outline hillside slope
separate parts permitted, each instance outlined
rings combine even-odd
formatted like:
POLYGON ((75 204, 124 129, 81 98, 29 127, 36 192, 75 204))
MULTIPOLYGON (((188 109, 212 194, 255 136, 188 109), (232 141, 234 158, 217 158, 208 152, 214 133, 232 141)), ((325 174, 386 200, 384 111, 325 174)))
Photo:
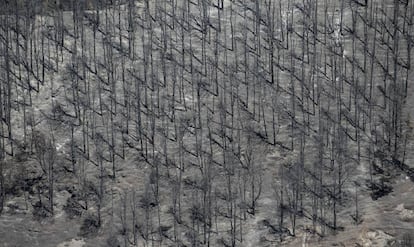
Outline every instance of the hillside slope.
POLYGON ((387 0, 375 1, 251 1, 247 0, 151 1, 130 0, 97 9, 74 2, 70 12, 65 8, 31 15, 21 9, 0 17, 0 246, 410 246, 414 241, 414 159, 413 110, 414 91, 412 62, 414 3, 410 1, 387 0))

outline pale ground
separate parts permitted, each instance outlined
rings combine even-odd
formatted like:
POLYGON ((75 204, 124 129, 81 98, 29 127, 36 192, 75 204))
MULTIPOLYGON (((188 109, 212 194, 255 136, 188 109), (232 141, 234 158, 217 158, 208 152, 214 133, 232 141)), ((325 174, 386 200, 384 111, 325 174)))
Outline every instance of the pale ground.
MULTIPOLYGON (((366 191, 360 195, 360 209, 363 216, 363 222, 359 225, 345 225, 345 230, 334 236, 330 236, 320 240, 315 237, 309 236, 299 230, 298 239, 287 239, 285 246, 331 246, 337 243, 343 246, 353 246, 357 243, 367 247, 386 246, 388 240, 401 236, 402 232, 408 230, 414 232, 414 221, 413 217, 414 203, 414 187, 412 182, 403 177, 396 182, 392 193, 373 202, 366 191)), ((64 193, 56 193, 57 211, 53 219, 40 223, 33 221, 30 214, 0 215, 0 240, 6 240, 0 246, 43 246, 60 247, 103 246, 105 238, 86 240, 76 237, 79 230, 79 221, 66 219, 62 207, 68 195, 64 193), (15 240, 21 242, 13 244, 6 244, 15 240)), ((249 215, 249 220, 245 223, 244 246, 249 247, 265 245, 260 239, 263 235, 267 235, 268 229, 259 227, 261 220, 275 218, 275 203, 272 187, 268 186, 263 190, 263 195, 259 201, 258 212, 254 218, 249 215)), ((136 186, 143 187, 144 182, 142 178, 148 174, 149 168, 132 165, 133 161, 124 163, 119 172, 120 181, 108 186, 107 190, 114 194, 119 194, 125 189, 132 189, 136 186)), ((36 112, 40 116, 39 110, 46 110, 50 108, 50 103, 49 91, 45 90, 35 98, 36 112)), ((412 137, 407 146, 406 163, 413 168, 414 156, 414 142, 412 137)), ((414 97, 409 96, 407 100, 406 114, 410 113, 412 126, 414 126, 414 110, 409 106, 414 106, 414 97)), ((269 185, 273 183, 273 175, 267 166, 264 175, 264 184, 269 185)), ((68 139, 64 139, 56 144, 58 151, 64 154, 68 139)), ((109 217, 111 209, 109 204, 104 210, 105 217, 109 217)), ((349 217, 349 222, 351 222, 350 216, 352 209, 343 211, 344 217, 349 217)), ((16 202, 23 206, 23 200, 17 197, 16 202)), ((410 85, 411 96, 413 95, 413 85, 410 85)), ((189 101, 193 98, 189 95, 185 97, 189 101)), ((277 160, 278 156, 277 151, 273 158, 277 160)), ((63 93, 55 99, 63 98, 63 93)), ((67 46, 70 47, 70 41, 67 41, 67 46)), ((265 246, 276 246, 270 243, 265 246)), ((224 1, 227 6, 229 1, 224 1)))

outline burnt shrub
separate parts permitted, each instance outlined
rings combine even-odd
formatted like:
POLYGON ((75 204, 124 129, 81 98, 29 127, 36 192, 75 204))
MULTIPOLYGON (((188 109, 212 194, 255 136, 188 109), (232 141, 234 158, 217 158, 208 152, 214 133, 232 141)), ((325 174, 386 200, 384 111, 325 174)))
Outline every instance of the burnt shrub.
POLYGON ((47 205, 46 205, 42 202, 41 201, 37 201, 36 203, 31 206, 33 206, 33 210, 32 213, 34 217, 36 220, 40 220, 51 216, 51 213, 47 205))
POLYGON ((84 219, 80 228, 80 232, 79 235, 83 237, 90 237, 95 236, 98 232, 99 228, 98 217, 92 214, 88 214, 84 219))
POLYGON ((120 247, 121 245, 118 239, 115 235, 113 235, 109 237, 106 242, 107 242, 107 246, 110 247, 120 247))
POLYGON ((85 209, 79 202, 78 198, 79 197, 74 194, 72 194, 72 196, 68 198, 66 203, 63 208, 63 209, 69 218, 71 219, 79 217, 83 214, 82 213, 85 209))
POLYGON ((368 184, 368 187, 371 191, 370 195, 373 200, 376 200, 382 197, 387 195, 393 191, 393 189, 391 185, 385 181, 382 181, 378 182, 373 182, 368 184))

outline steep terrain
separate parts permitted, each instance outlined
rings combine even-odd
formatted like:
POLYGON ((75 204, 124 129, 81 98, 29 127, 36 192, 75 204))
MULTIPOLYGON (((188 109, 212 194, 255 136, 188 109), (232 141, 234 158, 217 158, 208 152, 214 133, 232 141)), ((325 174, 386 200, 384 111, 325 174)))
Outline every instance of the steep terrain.
POLYGON ((71 7, 54 8, 34 14, 24 8, 8 5, 14 15, 1 15, 0 100, 0 188, 0 246, 358 246, 409 246, 414 243, 414 118, 414 91, 412 62, 414 5, 412 1, 383 0, 373 1, 283 1, 217 0, 182 1, 178 0, 138 1, 130 0, 96 8, 74 1, 71 7))

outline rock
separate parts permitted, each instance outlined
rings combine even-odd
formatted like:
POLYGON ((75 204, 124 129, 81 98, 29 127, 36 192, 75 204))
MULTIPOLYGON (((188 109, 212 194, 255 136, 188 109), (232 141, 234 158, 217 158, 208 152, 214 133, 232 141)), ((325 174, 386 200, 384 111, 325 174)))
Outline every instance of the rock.
POLYGON ((397 211, 401 220, 411 222, 409 221, 414 221, 414 210, 410 210, 405 208, 403 203, 397 206, 395 210, 397 211))
POLYGON ((362 231, 361 236, 360 234, 361 245, 365 247, 369 247, 373 246, 380 247, 384 247, 389 246, 388 244, 394 237, 380 230, 364 230, 366 231, 362 231))
POLYGON ((82 239, 72 239, 69 241, 63 242, 58 245, 57 247, 81 247, 85 245, 85 241, 82 239))

